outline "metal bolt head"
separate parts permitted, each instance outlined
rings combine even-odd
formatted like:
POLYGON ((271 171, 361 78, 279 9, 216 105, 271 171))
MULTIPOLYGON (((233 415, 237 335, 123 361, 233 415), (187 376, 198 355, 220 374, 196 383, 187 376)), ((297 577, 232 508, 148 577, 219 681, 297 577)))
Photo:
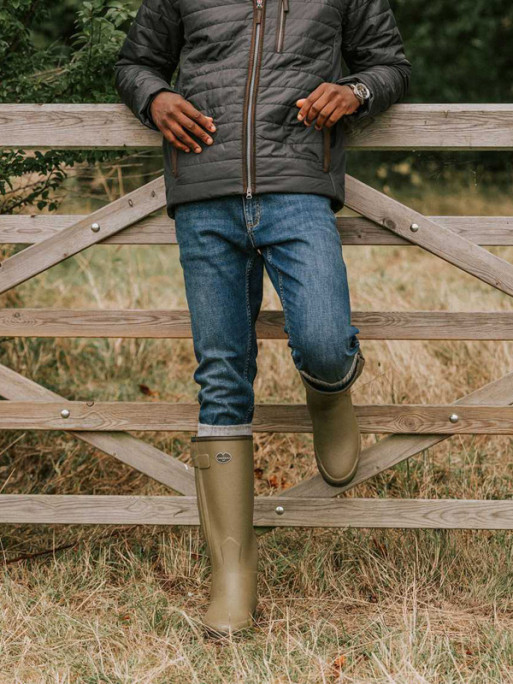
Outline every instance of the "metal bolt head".
POLYGON ((91 230, 96 233, 100 231, 100 225, 96 222, 91 225, 91 230))
POLYGON ((459 420, 459 416, 455 413, 450 416, 450 422, 453 423, 457 423, 459 420))
POLYGON ((419 229, 419 225, 416 223, 412 223, 410 226, 410 230, 413 232, 417 232, 419 229))
POLYGON ((285 511, 283 506, 280 505, 275 508, 275 512, 279 515, 283 515, 285 511))
POLYGON ((68 409, 64 409, 62 410, 61 410, 60 414, 63 419, 65 419, 69 418, 70 414, 70 412, 68 409))

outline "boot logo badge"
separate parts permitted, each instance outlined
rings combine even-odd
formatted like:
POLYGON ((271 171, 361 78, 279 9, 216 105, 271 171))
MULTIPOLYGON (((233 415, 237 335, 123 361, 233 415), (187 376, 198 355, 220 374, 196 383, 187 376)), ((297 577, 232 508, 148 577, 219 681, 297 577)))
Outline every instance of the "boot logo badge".
POLYGON ((215 458, 218 462, 222 464, 227 463, 231 461, 232 457, 230 453, 226 452, 218 452, 215 458))

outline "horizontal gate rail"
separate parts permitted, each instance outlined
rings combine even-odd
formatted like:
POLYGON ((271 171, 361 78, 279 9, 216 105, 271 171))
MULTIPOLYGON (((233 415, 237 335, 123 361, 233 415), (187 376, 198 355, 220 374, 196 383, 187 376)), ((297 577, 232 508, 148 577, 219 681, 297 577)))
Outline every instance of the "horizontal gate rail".
MULTIPOLYGON (((38 214, 34 215, 0 215, 0 244, 33 244, 44 241, 77 222, 88 219, 88 215, 38 214)), ((429 216, 425 218, 440 224, 475 243, 484 246, 502 246, 513 245, 513 217, 493 216, 429 216)), ((174 222, 165 214, 148 217, 97 243, 99 245, 161 245, 177 243, 174 222)), ((358 216, 336 216, 337 224, 344 246, 351 245, 414 246, 411 242, 381 227, 369 219, 358 216)))
MULTIPOLYGON (((384 150, 445 148, 449 150, 466 149, 483 150, 494 149, 513 150, 513 104, 396 104, 376 118, 349 129, 346 138, 348 148, 384 150)), ((162 135, 143 126, 123 104, 1 104, 0 109, 0 146, 7 148, 19 147, 30 148, 149 148, 161 146, 162 135)))
MULTIPOLYGON (((104 310, 26 309, 0 309, 0 337, 46 337, 119 338, 187 339, 192 337, 189 310, 104 310)), ((352 311, 352 323, 360 329, 359 339, 392 340, 513 340, 513 311, 479 311, 459 312, 437 311, 352 311)), ((286 339, 284 316, 282 310, 262 310, 255 325, 259 339, 286 339)))
MULTIPOLYGON (((10 401, 0 403, 0 429, 121 431, 194 431, 197 426, 198 408, 196 404, 160 402, 106 402, 10 401)), ((380 404, 376 405, 354 405, 361 431, 366 433, 423 434, 513 434, 513 407, 500 407, 487 405, 471 406, 460 404, 456 414, 451 405, 421 405, 380 404)), ((257 404, 255 408, 253 427, 255 432, 286 432, 291 433, 312 432, 312 427, 305 405, 269 404, 257 404)))
MULTIPOLYGON (((346 499, 306 498, 295 496, 284 499, 277 497, 255 497, 254 526, 354 528, 392 528, 411 529, 422 528, 445 529, 513 529, 513 505, 510 501, 483 500, 363 499, 346 499)), ((196 496, 174 497, 152 496, 86 495, 0 495, 0 520, 11 523, 82 524, 122 524, 171 525, 199 525, 196 496)))

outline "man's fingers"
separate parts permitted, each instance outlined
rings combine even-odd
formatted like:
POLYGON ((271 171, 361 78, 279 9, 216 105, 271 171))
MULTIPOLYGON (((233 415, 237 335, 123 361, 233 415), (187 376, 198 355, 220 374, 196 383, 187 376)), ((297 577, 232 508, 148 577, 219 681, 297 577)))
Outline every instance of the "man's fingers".
POLYGON ((178 123, 184 128, 190 131, 204 142, 205 144, 210 145, 214 142, 211 136, 199 125, 194 121, 187 116, 186 114, 182 113, 178 118, 178 123))
POLYGON ((297 116, 300 121, 304 121, 305 125, 310 125, 316 119, 315 129, 320 130, 324 127, 332 127, 342 116, 351 114, 358 109, 359 104, 352 91, 348 86, 343 86, 326 82, 317 87, 307 98, 297 99, 296 104, 300 109, 297 116))
MULTIPOLYGON (((304 99, 297 117, 301 121, 305 120, 305 124, 309 125, 311 123, 312 119, 310 112, 311 109, 322 95, 324 91, 324 84, 319 85, 308 97, 304 99)), ((300 99, 296 102, 299 103, 300 99)))
POLYGON ((324 92, 315 102, 313 102, 307 115, 305 121, 305 123, 311 124, 315 121, 324 109, 326 107, 330 105, 330 99, 328 93, 324 92))
POLYGON ((305 125, 311 125, 316 119, 320 113, 329 103, 329 98, 328 93, 324 92, 312 101, 304 118, 305 125))
POLYGON ((178 121, 173 120, 169 122, 169 128, 179 141, 180 141, 188 148, 196 153, 200 153, 202 149, 198 143, 190 136, 178 121))
POLYGON ((214 132, 216 128, 213 122, 213 117, 205 115, 200 111, 196 109, 190 101, 186 100, 186 104, 185 104, 183 109, 183 113, 192 120, 198 125, 204 128, 209 131, 214 132))
POLYGON ((162 131, 163 134, 167 141, 168 141, 175 147, 188 153, 190 152, 190 148, 180 141, 172 131, 172 130, 166 127, 162 131))
POLYGON ((338 109, 337 104, 332 101, 327 100, 326 104, 319 113, 315 125, 316 130, 320 130, 324 127, 330 127, 337 119, 331 121, 330 117, 334 117, 335 113, 338 113, 338 109))

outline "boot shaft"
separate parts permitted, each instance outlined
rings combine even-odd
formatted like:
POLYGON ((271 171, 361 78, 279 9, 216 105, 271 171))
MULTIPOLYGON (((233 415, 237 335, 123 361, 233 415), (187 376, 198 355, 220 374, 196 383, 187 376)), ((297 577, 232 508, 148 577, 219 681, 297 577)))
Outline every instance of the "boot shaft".
POLYGON ((213 567, 227 562, 238 564, 247 549, 254 547, 253 517, 254 513, 254 461, 252 436, 214 437, 192 437, 191 442, 192 463, 195 469, 195 478, 201 529, 207 543, 208 551, 213 567))

